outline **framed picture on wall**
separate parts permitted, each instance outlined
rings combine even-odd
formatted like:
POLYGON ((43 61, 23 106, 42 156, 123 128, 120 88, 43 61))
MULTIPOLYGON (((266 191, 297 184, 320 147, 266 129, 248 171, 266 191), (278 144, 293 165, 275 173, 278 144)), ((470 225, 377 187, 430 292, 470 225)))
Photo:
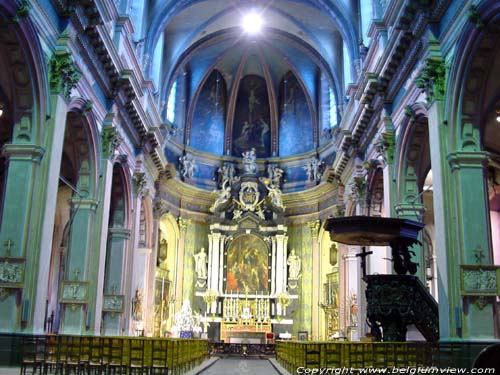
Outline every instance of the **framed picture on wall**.
POLYGON ((306 331, 299 331, 298 334, 298 340, 303 341, 307 341, 308 339, 308 332, 306 331))

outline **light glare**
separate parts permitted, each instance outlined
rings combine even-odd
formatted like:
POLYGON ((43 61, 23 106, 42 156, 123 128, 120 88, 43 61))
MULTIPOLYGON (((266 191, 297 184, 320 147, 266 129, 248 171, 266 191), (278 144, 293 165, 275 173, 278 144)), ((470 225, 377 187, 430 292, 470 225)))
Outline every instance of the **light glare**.
POLYGON ((254 34, 259 33, 262 27, 262 19, 260 15, 254 11, 252 11, 252 12, 244 16, 242 26, 245 31, 246 32, 250 34, 254 34))

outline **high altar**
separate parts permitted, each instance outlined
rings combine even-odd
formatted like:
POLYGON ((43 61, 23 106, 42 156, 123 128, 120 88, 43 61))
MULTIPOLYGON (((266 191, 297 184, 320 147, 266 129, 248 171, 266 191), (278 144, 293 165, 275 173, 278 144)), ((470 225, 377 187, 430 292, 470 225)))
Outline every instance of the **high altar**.
POLYGON ((215 192, 216 198, 210 210, 213 214, 210 229, 208 255, 203 248, 195 255, 197 278, 195 295, 205 303, 206 315, 204 319, 211 327, 212 339, 232 343, 265 343, 281 332, 289 331, 293 322, 287 309, 291 302, 298 299, 298 281, 300 277, 300 258, 293 253, 287 254, 287 231, 283 217, 285 208, 281 199, 280 180, 283 172, 278 168, 271 166, 266 172, 266 176, 259 176, 254 150, 244 153, 243 165, 238 176, 236 166, 227 162, 220 170, 220 189, 215 192))

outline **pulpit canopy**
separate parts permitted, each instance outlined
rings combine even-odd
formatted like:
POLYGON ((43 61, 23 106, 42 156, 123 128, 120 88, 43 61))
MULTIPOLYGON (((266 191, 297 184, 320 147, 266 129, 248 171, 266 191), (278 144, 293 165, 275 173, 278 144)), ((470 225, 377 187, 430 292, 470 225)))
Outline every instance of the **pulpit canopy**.
POLYGON ((371 246, 389 246, 395 240, 407 239, 417 241, 418 233, 426 224, 410 220, 395 218, 360 216, 351 216, 349 217, 339 217, 327 219, 324 225, 325 230, 329 231, 331 240, 337 242, 350 245, 371 246))

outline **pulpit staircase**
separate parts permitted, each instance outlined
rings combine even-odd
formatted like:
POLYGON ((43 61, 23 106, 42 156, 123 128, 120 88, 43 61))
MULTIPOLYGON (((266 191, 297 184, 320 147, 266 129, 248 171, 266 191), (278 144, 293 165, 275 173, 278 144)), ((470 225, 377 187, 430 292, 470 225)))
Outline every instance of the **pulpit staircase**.
POLYGON ((383 341, 406 341, 407 325, 414 324, 428 342, 439 341, 439 328, 438 307, 437 303, 422 283, 416 276, 406 275, 367 275, 365 279, 367 286, 366 292, 367 304, 367 320, 372 328, 372 332, 375 337, 380 336, 380 327, 383 327, 383 341))

